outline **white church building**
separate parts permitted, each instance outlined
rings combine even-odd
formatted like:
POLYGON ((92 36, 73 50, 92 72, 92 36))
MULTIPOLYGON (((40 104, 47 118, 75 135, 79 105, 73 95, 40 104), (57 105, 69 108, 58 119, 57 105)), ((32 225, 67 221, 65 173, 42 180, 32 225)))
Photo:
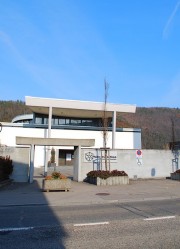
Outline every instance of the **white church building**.
MULTIPOLYGON (((14 118, 11 123, 7 123, 0 120, 2 126, 2 130, 0 133, 0 146, 17 146, 16 141, 16 137, 33 138, 47 138, 69 140, 68 146, 65 146, 66 143, 60 144, 53 146, 55 150, 55 159, 57 165, 73 165, 74 151, 74 145, 73 141, 78 140, 93 140, 94 142, 91 148, 99 148, 103 147, 103 128, 102 121, 104 110, 104 102, 96 102, 72 100, 57 99, 49 98, 44 98, 25 96, 25 104, 32 110, 32 114, 21 115, 14 118)), ((107 146, 111 149, 141 149, 141 129, 135 128, 116 128, 116 118, 122 114, 120 113, 135 113, 136 109, 136 105, 116 104, 107 103, 106 108, 106 114, 108 118, 108 127, 107 146)), ((35 146, 34 166, 37 167, 44 166, 50 158, 50 151, 52 147, 43 145, 39 146, 35 146)))

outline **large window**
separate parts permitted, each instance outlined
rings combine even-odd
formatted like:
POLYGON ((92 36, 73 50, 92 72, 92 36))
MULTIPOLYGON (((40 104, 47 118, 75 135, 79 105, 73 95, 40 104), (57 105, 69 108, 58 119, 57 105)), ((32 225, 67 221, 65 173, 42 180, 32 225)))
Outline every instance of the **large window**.
POLYGON ((41 117, 35 117, 35 124, 43 124, 43 118, 41 117))
MULTIPOLYGON (((102 127, 102 119, 100 118, 70 118, 64 117, 52 116, 52 126, 73 126, 96 127, 102 127)), ((46 115, 35 113, 35 119, 34 117, 35 123, 35 124, 42 125, 47 125, 48 123, 48 116, 46 115)), ((113 126, 112 125, 112 119, 108 119, 109 127, 113 126)))

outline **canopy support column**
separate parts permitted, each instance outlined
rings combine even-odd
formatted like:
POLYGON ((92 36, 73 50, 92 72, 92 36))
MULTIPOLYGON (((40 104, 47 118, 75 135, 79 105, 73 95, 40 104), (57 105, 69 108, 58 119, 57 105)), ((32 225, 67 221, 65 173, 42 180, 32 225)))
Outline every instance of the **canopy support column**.
MULTIPOLYGON (((50 106, 49 109, 48 124, 48 138, 51 138, 51 133, 52 119, 52 106, 50 106)), ((44 170, 44 174, 46 177, 47 173, 49 156, 50 147, 48 147, 50 146, 46 147, 46 160, 44 170)))
POLYGON ((115 149, 116 139, 116 111, 114 111, 113 114, 112 127, 113 125, 112 130, 112 149, 115 149))
POLYGON ((35 149, 35 145, 33 144, 31 144, 30 151, 30 163, 29 178, 29 182, 32 183, 33 183, 34 169, 34 161, 35 149))

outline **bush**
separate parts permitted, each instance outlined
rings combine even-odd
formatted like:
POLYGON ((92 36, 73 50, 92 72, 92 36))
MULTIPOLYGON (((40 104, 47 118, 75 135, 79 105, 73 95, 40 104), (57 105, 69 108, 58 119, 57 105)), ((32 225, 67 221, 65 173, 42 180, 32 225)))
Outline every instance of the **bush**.
POLYGON ((58 172, 53 172, 51 176, 52 176, 53 179, 57 179, 60 178, 61 174, 58 172))
POLYGON ((46 180, 52 180, 63 179, 67 179, 67 177, 59 172, 53 172, 50 176, 46 176, 45 179, 46 180))
POLYGON ((91 177, 96 178, 98 177, 103 179, 107 179, 108 177, 117 176, 129 176, 125 173, 127 172, 115 170, 111 171, 99 170, 96 171, 89 171, 91 172, 87 173, 87 177, 91 177))
POLYGON ((113 170, 112 172, 111 170, 111 176, 128 176, 126 172, 124 171, 113 170))
POLYGON ((12 174, 13 170, 12 159, 11 161, 10 156, 8 156, 4 157, 0 156, 0 180, 5 180, 10 178, 8 177, 12 174))
POLYGON ((180 174, 180 169, 179 169, 174 172, 175 173, 180 174))

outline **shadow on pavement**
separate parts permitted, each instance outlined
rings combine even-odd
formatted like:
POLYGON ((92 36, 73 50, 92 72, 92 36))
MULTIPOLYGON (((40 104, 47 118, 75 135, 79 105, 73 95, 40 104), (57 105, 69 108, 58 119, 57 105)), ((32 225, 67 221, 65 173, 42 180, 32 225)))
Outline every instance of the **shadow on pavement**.
POLYGON ((12 183, 4 188, 0 189, 0 197, 6 201, 4 206, 0 204, 0 249, 7 249, 16 248, 21 249, 36 248, 40 248, 47 249, 45 248, 61 249, 65 248, 64 244, 64 240, 68 237, 68 234, 60 220, 55 212, 51 206, 50 208, 48 201, 45 196, 45 193, 41 191, 41 186, 43 177, 38 175, 39 176, 35 176, 33 184, 25 183, 12 183))

